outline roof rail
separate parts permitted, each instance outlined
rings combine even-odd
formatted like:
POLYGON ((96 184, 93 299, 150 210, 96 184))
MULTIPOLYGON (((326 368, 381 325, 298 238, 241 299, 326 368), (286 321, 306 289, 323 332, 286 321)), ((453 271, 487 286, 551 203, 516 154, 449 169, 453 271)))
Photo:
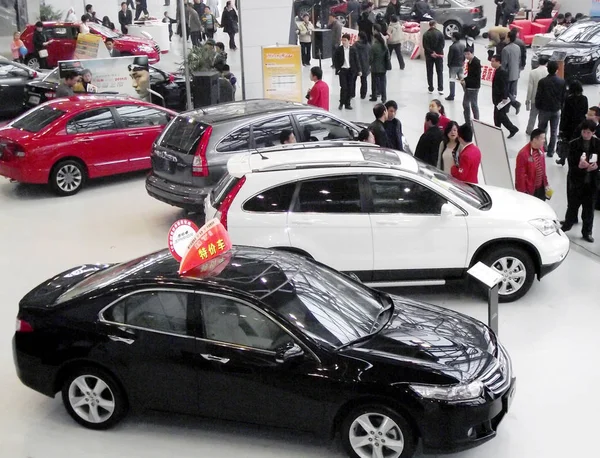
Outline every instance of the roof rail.
POLYGON ((383 168, 388 169, 394 167, 390 164, 386 164, 372 161, 341 161, 337 162, 329 161, 328 162, 298 163, 288 163, 269 166, 263 168, 253 169, 251 173, 256 173, 276 171, 309 169, 328 168, 353 167, 364 167, 383 168))
POLYGON ((284 144, 270 147, 256 148, 251 151, 251 154, 259 154, 275 152, 280 152, 292 150, 324 148, 349 147, 358 147, 381 148, 377 145, 373 144, 368 144, 364 142, 348 140, 323 140, 325 141, 311 142, 301 142, 289 144, 284 144))

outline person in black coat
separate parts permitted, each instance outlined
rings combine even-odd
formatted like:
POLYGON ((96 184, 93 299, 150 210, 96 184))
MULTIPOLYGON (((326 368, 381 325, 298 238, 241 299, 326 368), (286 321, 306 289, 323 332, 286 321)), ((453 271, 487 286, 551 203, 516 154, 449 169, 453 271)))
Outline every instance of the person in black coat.
POLYGON ((400 11, 400 1, 398 0, 390 0, 386 8, 385 15, 385 19, 388 24, 391 22, 391 17, 395 15, 396 17, 400 17, 401 16, 400 11))
MULTIPOLYGON (((588 101, 587 97, 583 95, 583 89, 582 85, 578 80, 570 81, 568 89, 568 94, 561 112, 559 135, 563 144, 569 142, 579 135, 578 129, 580 124, 585 120, 588 109, 588 101)), ((555 161, 558 165, 564 165, 569 151, 565 148, 558 148, 558 153, 560 158, 555 161)))
POLYGON ((123 34, 127 34, 128 30, 127 26, 133 23, 133 17, 132 12, 127 6, 127 2, 121 2, 121 9, 118 14, 118 20, 121 26, 121 30, 123 34))
POLYGON ((492 86, 492 99, 494 106, 494 123, 496 127, 505 126, 510 132, 508 138, 512 138, 519 130, 516 126, 514 126, 508 117, 507 113, 511 103, 508 103, 499 109, 497 105, 509 99, 508 82, 508 74, 506 70, 502 69, 501 64, 501 56, 497 54, 491 57, 491 65, 495 70, 492 86))
POLYGON ((235 36, 239 31, 239 19, 237 13, 232 4, 231 0, 226 2, 226 6, 223 10, 221 19, 220 23, 225 33, 229 34, 229 49, 234 50, 238 49, 235 43, 235 36))
POLYGON ((470 124, 471 122, 471 111, 472 109, 474 119, 479 119, 478 95, 481 84, 481 64, 479 59, 474 54, 474 49, 468 46, 465 50, 465 57, 468 63, 467 66, 467 75, 461 82, 464 88, 463 108, 465 123, 470 124))
POLYGON ((438 127, 439 118, 439 114, 431 112, 428 112, 425 117, 425 121, 427 128, 426 132, 422 134, 417 145, 414 156, 422 161, 435 167, 437 167, 439 155, 439 146, 443 139, 443 131, 438 127))
POLYGON ((504 0, 494 0, 495 5, 496 4, 495 25, 495 26, 499 26, 501 24, 503 16, 503 10, 504 0))
POLYGON ((561 229, 566 232, 570 230, 577 220, 577 215, 580 207, 582 207, 582 238, 589 243, 595 242, 592 234, 594 215, 594 207, 598 191, 598 162, 600 155, 600 140, 594 136, 595 125, 593 121, 585 120, 581 125, 580 131, 582 135, 570 142, 568 159, 569 167, 567 179, 567 211, 561 229))
POLYGON ((366 5, 363 6, 363 11, 360 16, 358 20, 358 27, 359 33, 362 32, 366 35, 368 43, 372 43, 373 35, 373 23, 370 19, 368 10, 364 8, 366 5))
POLYGON ((340 101, 338 109, 346 108, 347 109, 352 109, 351 103, 351 99, 355 92, 356 77, 361 75, 361 66, 356 48, 350 46, 350 35, 345 33, 342 37, 342 44, 336 48, 333 59, 336 74, 339 76, 340 88, 340 101))
POLYGON ((389 142, 384 122, 387 120, 387 110, 384 104, 378 102, 373 108, 373 112, 375 117, 375 121, 369 125, 368 129, 372 132, 375 138, 375 142, 378 146, 383 147, 390 147, 389 142))
POLYGON ((35 30, 33 34, 33 44, 35 53, 37 56, 39 64, 42 69, 48 68, 47 65, 47 57, 42 57, 40 54, 40 50, 44 56, 48 54, 46 48, 50 41, 46 39, 46 36, 44 32, 44 27, 42 22, 38 21, 35 25, 35 30), (46 53, 42 52, 46 50, 46 53))
POLYGON ((403 151, 403 134, 401 121, 396 117, 398 106, 396 102, 392 100, 388 100, 385 104, 387 112, 387 119, 384 123, 384 127, 386 131, 390 147, 396 150, 403 151))
POLYGON ((433 84, 433 68, 436 67, 438 94, 443 95, 443 58, 445 42, 444 35, 436 27, 437 23, 434 19, 429 22, 429 28, 423 35, 422 39, 424 52, 426 60, 426 65, 428 88, 429 93, 432 93, 434 89, 433 84))

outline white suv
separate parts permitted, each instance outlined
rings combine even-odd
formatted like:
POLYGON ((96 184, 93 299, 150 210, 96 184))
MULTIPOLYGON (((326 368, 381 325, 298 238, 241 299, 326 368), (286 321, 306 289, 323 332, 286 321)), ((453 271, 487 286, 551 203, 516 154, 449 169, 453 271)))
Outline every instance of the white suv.
POLYGON ((226 225, 233 243, 283 249, 303 254, 341 271, 354 273, 365 283, 379 288, 415 284, 443 284, 446 280, 463 277, 467 269, 480 260, 500 272, 504 278, 500 288, 500 300, 507 302, 520 298, 529 290, 536 274, 539 280, 560 265, 569 252, 569 239, 560 229, 555 212, 545 203, 531 196, 507 189, 463 183, 430 166, 416 160, 410 155, 357 142, 286 145, 234 157, 228 163, 228 172, 205 201, 206 218, 218 217, 226 225))

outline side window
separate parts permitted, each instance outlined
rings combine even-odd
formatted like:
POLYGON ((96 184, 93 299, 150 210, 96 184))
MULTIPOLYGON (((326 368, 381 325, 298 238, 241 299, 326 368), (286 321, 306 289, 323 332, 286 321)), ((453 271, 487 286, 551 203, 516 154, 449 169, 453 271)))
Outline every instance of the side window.
POLYGON ((294 132, 289 115, 273 119, 253 125, 253 136, 256 148, 262 148, 276 146, 281 144, 279 139, 281 133, 284 129, 288 129, 294 132))
POLYGON ((441 208, 447 201, 440 195, 420 184, 404 178, 381 175, 373 175, 368 178, 372 193, 373 205, 373 213, 380 213, 424 214, 438 215, 441 213, 441 208))
POLYGON ((248 306, 226 298, 215 296, 203 295, 201 301, 202 318, 205 338, 210 340, 228 343, 265 350, 273 351, 291 341, 291 336, 277 324, 265 315, 248 306))
POLYGON ((220 152, 231 152, 242 151, 250 149, 250 127, 246 126, 235 131, 224 138, 219 144, 216 149, 220 152))
POLYGON ((123 123, 125 128, 160 126, 166 125, 169 121, 169 115, 165 112, 146 106, 129 105, 119 107, 116 109, 123 123))
POLYGON ((111 110, 107 108, 91 110, 76 116, 69 121, 66 128, 68 134, 88 133, 106 130, 116 129, 117 127, 111 110))
POLYGON ((143 292, 127 296, 104 313, 104 320, 134 326, 147 329, 183 335, 192 335, 189 317, 191 310, 191 306, 188 310, 188 304, 190 297, 189 293, 179 292, 158 291, 154 292, 143 292))
POLYGON ((71 38, 69 29, 65 27, 52 27, 44 29, 46 36, 54 39, 58 39, 71 38))
POLYGON ((299 212, 342 213, 361 213, 361 203, 359 185, 359 178, 355 176, 350 177, 328 177, 305 181, 300 184, 300 189, 297 202, 294 211, 299 212))
POLYGON ((243 207, 244 211, 257 212, 287 212, 289 209, 296 185, 295 183, 291 183, 276 187, 263 192, 253 197, 246 202, 243 207))
POLYGON ((352 140, 354 135, 345 124, 333 118, 323 114, 297 114, 296 118, 298 122, 301 135, 301 141, 306 142, 310 141, 345 140, 352 140))

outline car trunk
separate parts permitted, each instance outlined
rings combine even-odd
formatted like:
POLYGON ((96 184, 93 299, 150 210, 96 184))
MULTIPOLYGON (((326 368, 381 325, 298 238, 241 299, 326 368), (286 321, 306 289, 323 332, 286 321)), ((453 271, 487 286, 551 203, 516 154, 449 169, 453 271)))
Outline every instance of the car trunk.
POLYGON ((27 83, 25 90, 26 92, 24 100, 24 104, 26 108, 33 108, 51 99, 55 98, 55 92, 57 84, 53 82, 38 81, 40 82, 27 83))

